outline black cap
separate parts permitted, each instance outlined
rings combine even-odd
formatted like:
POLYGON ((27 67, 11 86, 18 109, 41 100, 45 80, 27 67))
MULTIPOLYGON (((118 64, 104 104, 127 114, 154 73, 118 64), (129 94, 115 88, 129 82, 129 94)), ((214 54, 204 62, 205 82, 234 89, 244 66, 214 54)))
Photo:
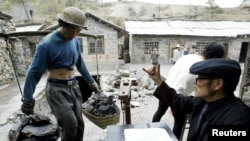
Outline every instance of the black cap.
POLYGON ((190 73, 192 74, 208 76, 212 78, 222 78, 226 83, 230 83, 231 86, 235 86, 236 87, 239 81, 239 80, 241 73, 241 68, 238 62, 234 60, 221 58, 217 59, 211 59, 203 61, 198 62, 192 65, 190 69, 190 73))

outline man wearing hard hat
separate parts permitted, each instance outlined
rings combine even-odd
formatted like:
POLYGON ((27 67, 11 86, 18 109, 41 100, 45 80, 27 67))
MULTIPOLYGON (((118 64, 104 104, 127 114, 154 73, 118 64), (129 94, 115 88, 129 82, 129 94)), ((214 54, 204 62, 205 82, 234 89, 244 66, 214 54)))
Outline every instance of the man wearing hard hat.
POLYGON ((32 62, 27 73, 24 88, 24 95, 22 98, 22 104, 21 108, 22 112, 28 115, 33 114, 33 111, 35 103, 33 96, 36 86, 40 79, 43 74, 47 71, 48 73, 48 78, 45 93, 49 104, 57 120, 58 124, 62 129, 61 141, 82 141, 84 132, 84 122, 82 116, 82 95, 80 91, 78 83, 75 76, 74 68, 75 66, 80 73, 89 84, 93 91, 97 92, 99 89, 96 83, 86 67, 84 62, 81 56, 81 53, 78 41, 76 37, 80 32, 83 28, 87 28, 84 26, 86 19, 85 14, 79 9, 75 7, 67 7, 58 17, 58 22, 59 26, 58 30, 54 31, 41 40, 37 48, 32 62))
POLYGON ((173 63, 174 65, 181 56, 180 47, 180 46, 178 43, 173 51, 173 63))

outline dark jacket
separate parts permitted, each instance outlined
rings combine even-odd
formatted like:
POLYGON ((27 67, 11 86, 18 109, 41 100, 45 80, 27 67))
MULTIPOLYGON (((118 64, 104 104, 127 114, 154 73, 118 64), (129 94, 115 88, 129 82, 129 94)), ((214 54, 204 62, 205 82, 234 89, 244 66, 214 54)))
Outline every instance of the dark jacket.
MULTIPOLYGON (((221 99, 214 102, 206 103, 203 99, 190 96, 184 96, 180 94, 176 94, 176 91, 168 86, 164 81, 156 90, 154 94, 158 99, 165 103, 168 103, 175 114, 178 115, 178 113, 184 113, 189 114, 189 120, 190 126, 187 141, 208 141, 208 132, 210 126, 219 125, 242 125, 246 126, 246 125, 250 126, 250 108, 232 94, 231 95, 221 99), (204 114, 204 121, 201 125, 200 130, 196 130, 198 119, 203 107, 206 104, 208 104, 208 108, 204 114)), ((174 117, 177 118, 179 117, 174 117)))

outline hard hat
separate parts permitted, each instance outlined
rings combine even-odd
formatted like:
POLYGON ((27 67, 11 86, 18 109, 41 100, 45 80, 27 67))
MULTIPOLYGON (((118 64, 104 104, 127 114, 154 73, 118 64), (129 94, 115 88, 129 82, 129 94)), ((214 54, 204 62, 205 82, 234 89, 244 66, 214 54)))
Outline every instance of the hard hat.
POLYGON ((178 48, 181 46, 178 44, 175 46, 178 48))
POLYGON ((58 15, 58 18, 67 23, 79 26, 85 28, 83 29, 87 29, 87 27, 85 25, 86 17, 84 12, 83 12, 79 9, 75 7, 67 7, 63 12, 63 13, 58 15))

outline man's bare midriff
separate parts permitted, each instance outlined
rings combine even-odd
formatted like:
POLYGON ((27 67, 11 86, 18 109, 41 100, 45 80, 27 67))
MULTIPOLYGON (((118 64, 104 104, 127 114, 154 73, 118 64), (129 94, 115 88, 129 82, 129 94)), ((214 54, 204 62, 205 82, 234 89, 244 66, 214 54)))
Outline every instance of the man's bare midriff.
POLYGON ((75 75, 74 70, 64 69, 49 69, 48 72, 48 78, 50 78, 64 80, 70 79, 75 77, 75 75))

